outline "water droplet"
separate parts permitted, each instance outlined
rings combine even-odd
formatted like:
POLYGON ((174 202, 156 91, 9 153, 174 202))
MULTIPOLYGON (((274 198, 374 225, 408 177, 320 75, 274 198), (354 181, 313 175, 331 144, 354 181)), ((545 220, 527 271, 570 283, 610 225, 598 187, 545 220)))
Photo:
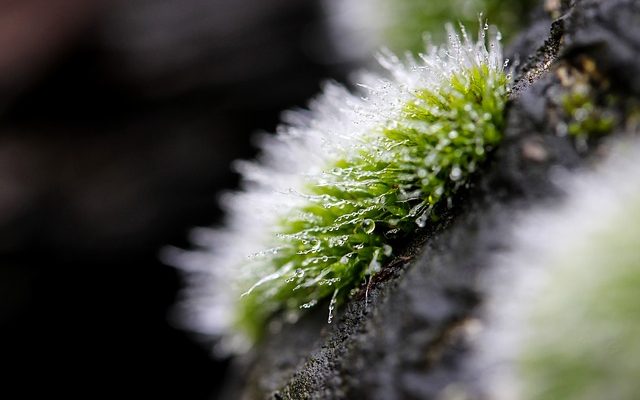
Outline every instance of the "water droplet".
POLYGON ((470 161, 468 167, 468 169, 470 172, 474 172, 476 168, 476 164, 475 161, 470 161))
POLYGON ((392 247, 389 245, 385 244, 383 247, 383 254, 386 256, 390 256, 392 252, 392 247))
POLYGON ((285 314, 285 320, 289 323, 293 324, 293 323, 297 322, 300 317, 300 313, 292 310, 291 310, 286 313, 285 314))
POLYGON ((351 255, 347 254, 343 256, 340 259, 340 263, 345 264, 347 264, 349 261, 349 256, 351 255))
POLYGON ((365 219, 362 223, 362 227, 365 233, 369 234, 373 232, 375 228, 375 223, 373 220, 369 219, 365 219))
POLYGON ((332 322, 333 318, 333 312, 335 308, 337 300, 337 295, 339 291, 339 289, 336 289, 333 294, 329 305, 329 310, 328 321, 326 321, 330 324, 332 322))
POLYGON ((424 228, 426 225, 428 215, 427 213, 422 213, 415 221, 415 223, 419 226, 417 227, 424 228))
POLYGON ((449 132, 448 137, 453 140, 454 139, 456 139, 459 135, 457 131, 455 130, 453 130, 449 132))
POLYGON ((450 174, 450 180, 451 178, 454 182, 455 181, 459 180, 462 176, 462 171, 459 166, 454 166, 451 171, 450 174))
POLYGON ((370 274, 374 274, 380 271, 381 267, 381 265, 379 261, 378 260, 380 249, 376 249, 373 254, 373 256, 369 264, 368 269, 368 273, 370 274))
POLYGON ((397 228, 393 228, 395 229, 391 229, 386 232, 385 231, 385 236, 389 238, 392 238, 396 236, 400 230, 397 228))
POLYGON ((436 162, 437 156, 436 152, 432 152, 427 155, 424 160, 425 165, 430 166, 436 162))
POLYGON ((300 305, 300 308, 303 309, 307 309, 311 308, 317 304, 318 303, 317 299, 313 299, 307 303, 300 305))

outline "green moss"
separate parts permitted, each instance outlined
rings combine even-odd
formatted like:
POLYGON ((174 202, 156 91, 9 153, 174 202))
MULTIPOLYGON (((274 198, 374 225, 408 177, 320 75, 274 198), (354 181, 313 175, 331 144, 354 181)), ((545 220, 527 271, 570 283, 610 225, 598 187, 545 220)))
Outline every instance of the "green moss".
POLYGON ((347 297, 366 277, 378 272, 385 261, 391 256, 393 240, 426 225, 434 215, 434 209, 447 203, 458 189, 465 185, 500 140, 503 123, 503 111, 507 94, 507 79, 504 74, 485 65, 456 74, 436 90, 423 90, 407 103, 397 121, 391 121, 374 134, 359 153, 348 156, 327 167, 324 182, 308 187, 308 205, 296 210, 280 222, 276 254, 270 256, 276 273, 256 285, 242 298, 238 312, 238 327, 255 340, 259 339, 267 322, 273 314, 279 312, 291 317, 325 299, 332 298, 331 306, 347 297))
POLYGON ((567 132, 574 137, 586 138, 609 134, 616 124, 615 118, 603 108, 596 105, 593 97, 590 92, 580 91, 574 91, 563 95, 561 102, 563 110, 568 117, 567 132))
POLYGON ((561 91, 554 103, 559 108, 562 121, 559 132, 564 133, 566 126, 566 133, 575 139, 578 146, 585 149, 589 143, 597 141, 600 137, 608 134, 621 124, 622 119, 619 111, 628 107, 621 99, 612 92, 608 79, 601 73, 595 60, 586 56, 581 56, 567 61, 561 62, 556 71, 556 75, 561 83, 561 91))

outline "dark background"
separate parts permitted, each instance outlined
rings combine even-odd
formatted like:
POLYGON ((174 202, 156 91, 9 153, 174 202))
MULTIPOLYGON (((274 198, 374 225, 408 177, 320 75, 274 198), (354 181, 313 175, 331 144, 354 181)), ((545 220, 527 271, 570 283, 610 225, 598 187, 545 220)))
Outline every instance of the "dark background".
POLYGON ((158 251, 167 244, 186 247, 189 227, 213 225, 219 216, 215 198, 221 189, 234 187, 237 179, 228 166, 231 159, 252 157, 249 135, 259 130, 274 131, 281 110, 302 105, 319 90, 319 82, 329 77, 341 79, 347 66, 332 55, 322 11, 317 2, 291 0, 0 0, 0 324, 1 398, 33 398, 44 395, 65 398, 95 398, 100 397, 206 399, 214 396, 224 377, 225 362, 212 359, 207 348, 173 325, 169 315, 181 285, 178 271, 159 262, 158 251))

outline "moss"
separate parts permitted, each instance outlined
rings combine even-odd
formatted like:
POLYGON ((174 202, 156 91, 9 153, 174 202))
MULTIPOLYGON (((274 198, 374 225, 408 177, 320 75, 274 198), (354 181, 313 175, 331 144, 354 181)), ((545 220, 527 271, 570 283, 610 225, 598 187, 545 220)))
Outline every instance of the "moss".
POLYGON ((519 356, 525 399, 635 399, 640 391, 640 346, 637 339, 640 334, 640 254, 637 250, 640 246, 640 198, 636 197, 603 226, 586 235, 580 233, 570 242, 562 256, 556 257, 553 272, 539 297, 528 325, 531 329, 526 344, 526 350, 519 356))
POLYGON ((335 304, 345 299, 353 289, 369 276, 376 273, 393 252, 392 245, 396 239, 427 225, 438 207, 446 207, 453 194, 466 184, 502 138, 503 114, 507 93, 507 78, 501 69, 481 65, 456 73, 435 89, 418 91, 405 105, 398 119, 380 127, 380 134, 372 135, 356 155, 346 156, 327 167, 321 181, 308 185, 307 205, 294 210, 279 223, 276 249, 269 257, 277 273, 262 280, 245 294, 240 303, 237 325, 254 340, 259 339, 267 322, 273 314, 279 312, 293 319, 303 310, 314 306, 324 299, 330 299, 330 314, 335 304))
POLYGON ((609 80, 602 74, 594 60, 586 56, 581 56, 576 59, 565 61, 558 66, 556 74, 561 84, 560 92, 554 102, 559 111, 560 122, 557 131, 562 134, 567 134, 574 138, 579 149, 584 150, 591 144, 597 142, 601 137, 610 133, 617 127, 621 125, 623 117, 619 111, 628 108, 612 90, 609 80))
POLYGON ((605 109, 595 104, 593 96, 588 93, 578 91, 574 91, 564 95, 561 100, 563 109, 568 118, 567 132, 572 136, 580 138, 585 138, 604 135, 610 133, 617 123, 614 116, 605 109))

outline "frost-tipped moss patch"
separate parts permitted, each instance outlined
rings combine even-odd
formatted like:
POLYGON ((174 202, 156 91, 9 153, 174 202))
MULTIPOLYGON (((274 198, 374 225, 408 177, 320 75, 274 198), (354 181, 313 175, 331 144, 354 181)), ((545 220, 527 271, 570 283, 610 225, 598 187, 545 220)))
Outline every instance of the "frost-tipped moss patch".
POLYGON ((191 268, 192 287, 189 302, 195 311, 194 328, 223 335, 230 347, 257 340, 275 314, 295 320, 299 313, 327 299, 330 311, 368 276, 377 273, 393 253, 392 240, 429 224, 434 208, 446 203, 482 164, 488 153, 500 142, 507 85, 500 45, 494 31, 486 38, 486 26, 477 41, 472 41, 463 30, 460 37, 449 27, 449 46, 438 48, 432 47, 418 60, 401 61, 392 55, 381 57, 380 62, 389 72, 390 78, 368 74, 361 76, 361 92, 354 95, 337 85, 327 85, 324 95, 311 103, 310 110, 290 113, 276 135, 263 137, 262 154, 256 162, 239 162, 238 167, 244 178, 243 191, 226 196, 228 220, 225 227, 213 232, 201 259, 192 254, 181 262, 191 268))
POLYGON ((613 144, 608 159, 596 172, 582 173, 561 180, 561 187, 567 191, 567 199, 553 207, 530 212, 513 229, 514 242, 511 250, 498 260, 498 272, 489 283, 493 299, 490 304, 486 329, 478 346, 483 386, 487 387, 487 398, 544 400, 549 399, 636 399, 640 389, 640 343, 637 338, 640 333, 640 192, 640 171, 637 160, 640 155, 640 142, 613 144))

